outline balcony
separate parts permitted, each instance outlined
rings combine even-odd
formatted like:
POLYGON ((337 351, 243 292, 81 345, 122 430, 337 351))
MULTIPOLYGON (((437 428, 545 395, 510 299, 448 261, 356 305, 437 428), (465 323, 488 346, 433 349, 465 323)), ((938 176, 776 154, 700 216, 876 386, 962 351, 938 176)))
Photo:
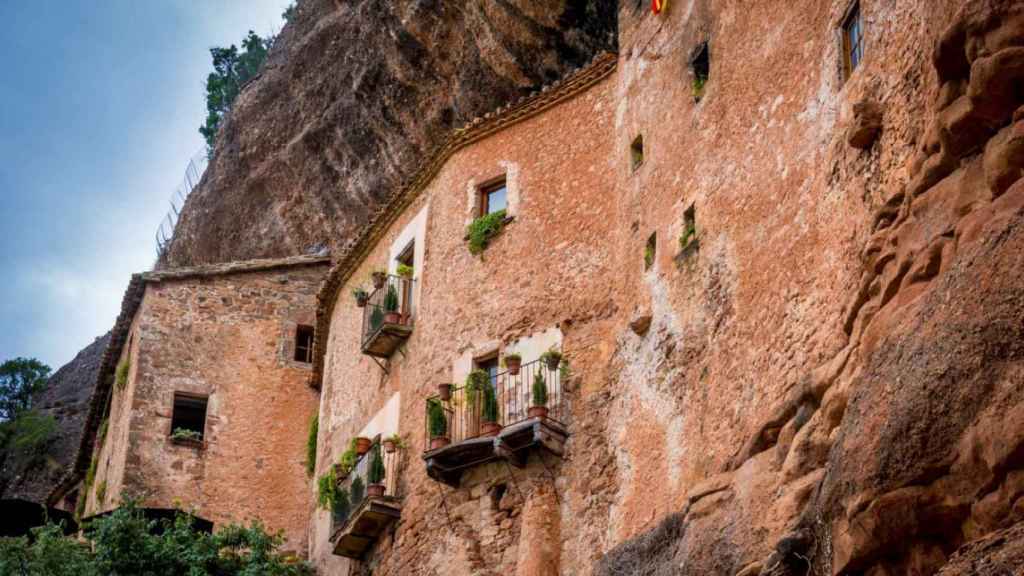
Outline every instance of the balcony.
POLYGON ((462 472, 474 466, 501 459, 519 468, 525 467, 531 448, 538 448, 560 457, 564 451, 564 443, 568 436, 564 422, 567 412, 562 386, 562 370, 539 360, 521 366, 520 370, 500 372, 479 390, 469 384, 429 398, 426 402, 426 426, 427 450, 423 455, 428 475, 436 481, 458 488, 462 472), (538 384, 543 387, 547 401, 536 404, 535 388, 538 384))
POLYGON ((387 359, 408 339, 412 332, 413 322, 413 296, 414 280, 406 277, 389 275, 383 276, 379 286, 375 285, 375 289, 369 296, 363 308, 362 339, 362 352, 372 357, 387 359))
POLYGON ((400 517, 402 505, 397 495, 397 474, 401 450, 393 448, 390 453, 378 440, 367 453, 363 455, 349 474, 338 481, 339 496, 332 515, 334 554, 360 560, 386 529, 400 517), (379 459, 380 465, 375 467, 374 461, 379 459))

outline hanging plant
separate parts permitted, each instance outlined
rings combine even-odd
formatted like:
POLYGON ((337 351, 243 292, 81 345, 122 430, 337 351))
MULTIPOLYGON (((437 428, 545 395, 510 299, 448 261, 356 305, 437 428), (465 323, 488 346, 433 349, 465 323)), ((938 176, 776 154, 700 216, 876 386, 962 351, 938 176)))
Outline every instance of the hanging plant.
POLYGON ((501 232, 505 224, 506 210, 500 210, 475 219, 468 227, 467 232, 468 247, 471 254, 477 255, 483 252, 489 244, 490 240, 496 236, 501 232))

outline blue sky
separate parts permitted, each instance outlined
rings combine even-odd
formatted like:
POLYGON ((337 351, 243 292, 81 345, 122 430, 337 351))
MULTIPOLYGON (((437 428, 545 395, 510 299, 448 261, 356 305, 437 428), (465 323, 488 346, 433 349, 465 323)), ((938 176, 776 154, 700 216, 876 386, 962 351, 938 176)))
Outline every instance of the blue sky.
POLYGON ((154 235, 189 159, 204 146, 197 129, 205 115, 203 83, 210 70, 209 47, 239 43, 248 29, 264 34, 281 29, 281 14, 290 0, 1 0, 0 20, 9 23, 0 40, 5 68, 0 78, 0 267, 6 279, 0 286, 0 361, 15 356, 36 356, 56 369, 113 324, 130 274, 151 268, 155 257, 154 235))

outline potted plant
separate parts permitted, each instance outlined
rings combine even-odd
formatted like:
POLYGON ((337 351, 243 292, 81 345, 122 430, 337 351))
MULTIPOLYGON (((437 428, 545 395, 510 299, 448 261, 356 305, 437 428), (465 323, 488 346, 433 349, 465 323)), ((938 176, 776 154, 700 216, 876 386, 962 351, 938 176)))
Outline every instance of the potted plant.
POLYGON ((451 397, 452 384, 448 383, 443 383, 438 385, 438 394, 441 401, 450 401, 451 397))
POLYGON ((354 439, 354 444, 355 452, 357 456, 363 456, 370 450, 372 443, 371 439, 364 437, 358 437, 354 439))
POLYGON ((353 507, 358 506, 363 500, 365 493, 365 487, 364 482, 361 476, 356 476, 352 481, 350 485, 350 502, 353 507))
POLYGON ((502 429, 502 425, 498 422, 500 413, 495 386, 489 382, 483 386, 482 427, 481 435, 485 437, 492 437, 497 435, 502 429))
POLYGON ((401 277, 407 279, 411 279, 414 274, 414 268, 406 264, 399 263, 396 269, 396 274, 401 277))
POLYGON ((340 455, 338 461, 335 465, 335 473, 339 481, 345 479, 354 468, 358 457, 356 447, 356 439, 353 438, 350 442, 349 448, 340 455))
POLYGON ((546 418, 548 414, 548 409, 547 405, 548 397, 548 391, 546 382, 542 371, 538 370, 535 375, 531 391, 532 403, 528 410, 528 416, 531 418, 546 418))
POLYGON ((367 497, 384 497, 385 489, 383 482, 385 475, 385 467, 379 444, 373 447, 368 475, 367 497))
POLYGON ((396 433, 383 440, 383 445, 385 452, 390 454, 395 452, 401 448, 405 448, 405 444, 402 438, 399 434, 396 433))
POLYGON ((182 428, 175 428, 171 435, 172 442, 182 445, 196 447, 198 448, 203 446, 203 439, 202 434, 196 431, 182 428))
POLYGON ((333 470, 331 470, 318 478, 318 493, 317 497, 319 506, 323 509, 327 510, 331 510, 337 502, 337 481, 333 470))
POLYGON ((383 312, 379 306, 375 305, 372 307, 372 311, 370 315, 370 333, 376 332, 380 327, 383 323, 385 317, 383 312))
POLYGON ((430 443, 431 450, 437 449, 446 446, 451 442, 448 436, 448 424, 444 409, 440 402, 436 400, 432 400, 428 402, 428 426, 431 438, 430 443))
POLYGON ((514 376, 519 374, 521 369, 522 361, 521 355, 513 352, 505 354, 503 362, 509 374, 514 376))
POLYGON ((465 429, 468 437, 474 437, 480 434, 482 399, 482 394, 486 388, 490 385, 490 376, 484 370, 478 369, 474 369, 467 377, 464 388, 465 392, 466 407, 464 411, 465 425, 465 429))
POLYGON ((401 315, 398 310, 399 306, 399 300, 397 290, 393 285, 389 285, 384 300, 384 308, 385 312, 384 317, 384 322, 388 324, 401 324, 401 315))
POLYGON ((557 370, 562 359, 562 353, 553 347, 542 354, 540 358, 547 366, 551 371, 557 370))
POLYGON ((373 285, 376 290, 379 290, 383 288, 387 280, 387 272, 383 270, 374 270, 371 275, 373 285))
POLYGON ((357 302, 357 306, 361 308, 365 307, 369 299, 369 294, 363 287, 358 287, 353 289, 352 293, 357 302))

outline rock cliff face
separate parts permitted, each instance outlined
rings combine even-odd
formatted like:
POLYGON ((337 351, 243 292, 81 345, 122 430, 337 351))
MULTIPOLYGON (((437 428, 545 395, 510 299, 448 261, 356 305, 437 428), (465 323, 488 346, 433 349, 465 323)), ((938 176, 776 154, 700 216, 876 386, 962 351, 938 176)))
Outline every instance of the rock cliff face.
POLYGON ((219 135, 214 157, 201 183, 186 204, 162 267, 300 254, 315 246, 337 247, 344 244, 392 190, 413 173, 427 153, 455 127, 561 76, 615 45, 616 4, 615 0, 504 0, 493 2, 444 2, 440 0, 402 0, 391 2, 364 0, 304 0, 298 3, 297 16, 284 28, 262 74, 243 90, 219 135))

